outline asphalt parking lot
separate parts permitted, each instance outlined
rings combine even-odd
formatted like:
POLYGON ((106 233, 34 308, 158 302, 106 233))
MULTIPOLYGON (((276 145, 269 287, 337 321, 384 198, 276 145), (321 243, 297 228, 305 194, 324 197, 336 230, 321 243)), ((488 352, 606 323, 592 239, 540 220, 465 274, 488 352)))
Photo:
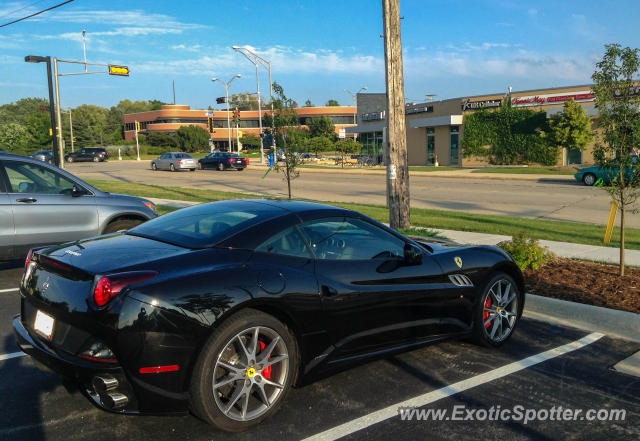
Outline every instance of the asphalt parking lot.
POLYGON ((406 440, 421 439, 510 439, 625 440, 640 439, 640 378, 615 372, 610 367, 640 349, 640 344, 531 320, 523 319, 512 339, 499 350, 488 350, 465 342, 451 341, 369 363, 292 391, 280 412, 257 428, 241 434, 223 433, 191 416, 173 417, 130 417, 111 414, 97 409, 80 393, 65 385, 57 376, 39 371, 28 357, 19 354, 11 328, 11 319, 20 309, 17 287, 22 271, 21 262, 0 265, 0 440, 103 440, 126 439, 149 440, 205 440, 222 438, 232 440, 277 439, 335 439, 342 436, 355 440, 388 439, 406 440), (558 408, 583 410, 575 421, 495 421, 480 417, 499 405, 501 410, 519 407, 536 410, 558 408), (442 421, 407 421, 398 416, 397 407, 417 403, 423 411, 431 409, 448 412, 442 421), (583 415, 590 409, 625 409, 625 421, 587 421, 583 415), (470 413, 478 417, 469 420, 470 413))

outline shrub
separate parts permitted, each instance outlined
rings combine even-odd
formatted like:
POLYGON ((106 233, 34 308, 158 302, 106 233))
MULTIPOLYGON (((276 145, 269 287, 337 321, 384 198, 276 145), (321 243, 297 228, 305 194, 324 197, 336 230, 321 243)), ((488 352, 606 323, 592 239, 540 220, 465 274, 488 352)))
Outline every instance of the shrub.
POLYGON ((554 259, 553 254, 539 245, 538 241, 534 239, 526 232, 520 232, 512 237, 512 240, 499 243, 498 246, 503 250, 509 253, 521 270, 537 270, 554 259))

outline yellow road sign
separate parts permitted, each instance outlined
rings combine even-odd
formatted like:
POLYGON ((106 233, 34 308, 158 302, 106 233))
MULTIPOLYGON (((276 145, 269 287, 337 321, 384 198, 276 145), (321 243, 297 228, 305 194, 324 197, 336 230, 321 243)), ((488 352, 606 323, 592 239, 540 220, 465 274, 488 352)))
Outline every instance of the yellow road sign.
POLYGON ((125 76, 129 76, 130 71, 129 70, 128 66, 112 65, 108 65, 108 70, 110 75, 125 76))

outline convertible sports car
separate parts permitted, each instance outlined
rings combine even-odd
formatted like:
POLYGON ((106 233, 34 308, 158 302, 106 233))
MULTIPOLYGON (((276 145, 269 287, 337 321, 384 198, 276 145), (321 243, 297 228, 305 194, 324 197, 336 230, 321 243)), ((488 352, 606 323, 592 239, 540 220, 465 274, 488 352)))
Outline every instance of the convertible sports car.
POLYGON ((512 335, 524 307, 523 276, 510 257, 498 248, 483 246, 466 247, 443 241, 409 238, 357 212, 306 202, 263 200, 233 200, 195 206, 156 218, 127 231, 32 251, 27 258, 21 288, 21 314, 12 322, 22 350, 53 370, 76 380, 89 398, 101 408, 120 413, 182 413, 190 410, 205 421, 229 431, 242 431, 271 416, 283 402, 289 389, 355 364, 452 337, 466 337, 488 347, 498 347, 512 335))

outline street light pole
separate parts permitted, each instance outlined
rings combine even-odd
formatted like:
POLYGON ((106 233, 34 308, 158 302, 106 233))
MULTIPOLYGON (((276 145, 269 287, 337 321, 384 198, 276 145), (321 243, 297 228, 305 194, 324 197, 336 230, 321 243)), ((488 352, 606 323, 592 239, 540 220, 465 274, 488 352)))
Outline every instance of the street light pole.
POLYGON ((271 132, 272 136, 272 148, 275 144, 274 129, 273 89, 271 69, 271 63, 257 54, 248 46, 232 46, 232 49, 242 54, 251 62, 255 65, 256 69, 257 88, 259 112, 259 122, 261 138, 260 140, 261 144, 261 164, 264 164, 264 151, 262 133, 262 117, 260 97, 260 90, 258 68, 258 63, 268 70, 269 74, 270 95, 271 101, 271 112, 272 128, 271 132))
POLYGON ((212 78, 211 81, 214 82, 220 82, 225 88, 226 97, 227 111, 227 116, 228 138, 228 144, 229 152, 231 152, 231 130, 230 119, 229 96, 229 89, 233 81, 237 78, 241 78, 241 74, 237 74, 226 83, 222 80, 218 78, 212 78))
POLYGON ((47 66, 47 76, 49 96, 49 106, 51 122, 52 138, 52 150, 54 163, 59 166, 60 162, 58 155, 58 140, 54 104, 55 106, 52 75, 51 60, 51 56, 45 56, 47 57, 30 55, 25 57, 25 62, 36 63, 45 62, 47 66))
POLYGON ((70 137, 71 149, 73 153, 74 151, 74 141, 73 136, 72 117, 72 109, 73 108, 69 107, 65 109, 69 114, 69 123, 70 133, 70 137))
POLYGON ((56 111, 56 126, 58 142, 58 150, 59 162, 58 167, 64 169, 64 150, 62 134, 62 130, 60 100, 59 86, 58 73, 58 60, 54 56, 53 60, 53 64, 55 85, 56 111))
POLYGON ((367 86, 360 88, 356 93, 352 93, 352 92, 346 89, 343 91, 351 95, 354 103, 354 124, 357 124, 357 96, 360 92, 368 90, 367 86))

